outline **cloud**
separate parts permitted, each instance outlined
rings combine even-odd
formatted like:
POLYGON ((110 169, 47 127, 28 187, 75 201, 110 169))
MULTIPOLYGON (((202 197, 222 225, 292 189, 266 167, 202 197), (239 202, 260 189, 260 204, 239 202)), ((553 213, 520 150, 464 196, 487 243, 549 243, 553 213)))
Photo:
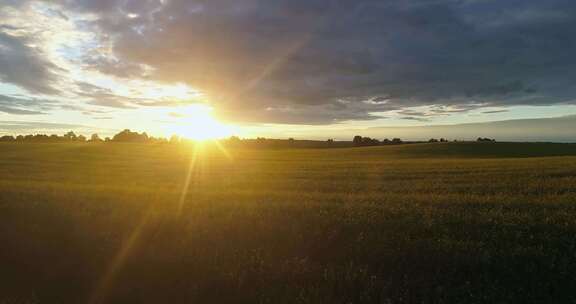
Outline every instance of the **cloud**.
MULTIPOLYGON (((99 29, 115 37, 113 47, 115 56, 127 64, 143 64, 154 69, 150 76, 160 81, 183 81, 205 92, 216 106, 242 119, 243 113, 240 108, 260 113, 263 119, 271 108, 289 108, 296 113, 300 109, 338 105, 339 100, 349 100, 355 103, 385 97, 386 104, 407 107, 427 105, 464 105, 481 103, 487 106, 503 106, 523 104, 573 103, 576 90, 574 82, 576 59, 572 55, 576 49, 576 15, 567 13, 576 10, 576 5, 571 1, 510 1, 389 1, 385 2, 369 0, 349 2, 291 0, 270 2, 244 1, 177 1, 146 1, 138 5, 131 1, 79 1, 71 9, 93 12, 101 17, 95 22, 99 29)), ((353 115, 331 110, 324 115, 309 115, 311 121, 328 123, 340 119, 370 119, 372 112, 382 110, 375 105, 353 115)))
POLYGON ((0 94, 0 112, 11 114, 20 115, 30 115, 45 114, 45 111, 56 108, 61 108, 62 106, 59 101, 54 100, 50 99, 27 97, 19 97, 15 95, 12 96, 0 94))
MULTIPOLYGON (((144 0, 90 0, 54 1, 58 13, 74 21, 78 29, 93 33, 96 41, 85 48, 95 50, 76 57, 79 66, 118 78, 136 78, 168 84, 182 82, 201 91, 221 116, 233 121, 305 124, 330 124, 348 120, 370 120, 378 117, 381 113, 415 107, 431 107, 426 113, 403 113, 406 119, 454 114, 485 107, 505 107, 517 105, 576 104, 576 2, 569 0, 458 1, 454 0, 360 0, 356 1, 302 0, 259 1, 255 0, 144 0)), ((10 58, 20 58, 24 65, 0 70, 1 80, 14 83, 36 92, 53 93, 54 68, 22 38, 3 34, 3 40, 10 58), (34 71, 28 79, 20 71, 34 71)), ((183 101, 127 97, 112 91, 82 90, 81 95, 91 104, 110 107, 127 108, 146 106, 179 106, 183 101)), ((0 67, 9 65, 8 59, 0 59, 0 67)), ((25 1, 10 1, 14 5, 24 5, 25 1)))
POLYGON ((0 134, 24 134, 47 133, 60 133, 71 130, 78 131, 88 132, 93 131, 99 131, 94 128, 76 124, 52 123, 47 122, 25 121, 0 121, 0 134))
POLYGON ((501 109, 503 110, 496 110, 484 111, 481 113, 485 114, 489 114, 500 113, 508 112, 510 110, 501 109))
POLYGON ((0 106, 0 112, 9 113, 7 114, 24 115, 32 115, 45 114, 45 113, 37 111, 24 110, 22 109, 15 108, 3 106, 0 106))
POLYGON ((134 63, 127 62, 123 62, 116 59, 96 54, 91 53, 83 59, 84 68, 88 69, 92 69, 100 72, 104 74, 112 75, 116 77, 123 78, 141 78, 146 76, 146 70, 145 66, 134 63))
MULTIPOLYGON (((134 109, 140 107, 174 107, 185 106, 202 102, 200 99, 192 97, 183 99, 175 97, 159 96, 155 98, 133 97, 117 94, 113 90, 95 85, 85 82, 76 82, 75 85, 76 89, 74 92, 75 96, 85 99, 87 104, 120 109, 134 109)), ((163 89, 160 88, 160 94, 163 89)), ((148 84, 145 82, 144 86, 148 84)))
POLYGON ((425 117, 413 116, 405 116, 400 118, 400 119, 407 120, 411 120, 415 121, 424 122, 429 121, 429 119, 425 117))
POLYGON ((364 109, 347 107, 343 108, 329 104, 327 105, 300 105, 291 107, 287 106, 269 107, 263 110, 259 109, 245 109, 223 110, 216 107, 215 115, 220 118, 226 121, 240 121, 248 123, 268 123, 291 124, 316 125, 323 124, 333 124, 351 120, 373 120, 382 118, 381 116, 367 113, 364 109))
POLYGON ((56 72, 59 69, 54 64, 44 59, 42 54, 35 48, 29 45, 31 43, 26 37, 18 37, 7 34, 0 27, 0 81, 17 85, 27 90, 32 93, 47 94, 57 94, 58 92, 54 85, 58 78, 56 72))

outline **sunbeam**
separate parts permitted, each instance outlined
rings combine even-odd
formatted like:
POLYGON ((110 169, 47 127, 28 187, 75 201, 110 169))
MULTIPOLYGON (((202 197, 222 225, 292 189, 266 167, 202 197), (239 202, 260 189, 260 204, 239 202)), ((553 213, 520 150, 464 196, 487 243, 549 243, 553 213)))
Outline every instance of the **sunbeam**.
POLYGON ((131 254, 132 251, 138 242, 142 234, 142 232, 147 223, 152 212, 152 205, 150 205, 147 210, 143 212, 141 219, 125 240, 123 242, 121 247, 106 270, 96 286, 88 302, 90 304, 96 304, 105 303, 108 295, 116 277, 118 272, 120 271, 131 254))
POLYGON ((177 208, 176 216, 178 217, 181 215, 183 207, 190 189, 190 186, 197 182, 197 178, 201 169, 199 168, 198 163, 201 158, 201 154, 205 146, 200 142, 195 143, 191 153, 190 158, 189 165, 184 178, 184 182, 182 188, 180 192, 180 196, 178 201, 177 208))

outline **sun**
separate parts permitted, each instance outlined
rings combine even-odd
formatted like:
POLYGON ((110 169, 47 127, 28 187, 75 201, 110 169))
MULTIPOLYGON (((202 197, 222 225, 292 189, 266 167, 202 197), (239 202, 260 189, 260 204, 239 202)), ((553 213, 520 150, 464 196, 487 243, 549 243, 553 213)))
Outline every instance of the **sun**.
POLYGON ((199 141, 214 139, 219 139, 231 136, 237 134, 237 130, 233 127, 220 122, 212 115, 213 109, 205 105, 199 104, 197 105, 192 105, 179 109, 178 111, 169 113, 177 121, 169 128, 170 134, 175 134, 183 138, 199 141))

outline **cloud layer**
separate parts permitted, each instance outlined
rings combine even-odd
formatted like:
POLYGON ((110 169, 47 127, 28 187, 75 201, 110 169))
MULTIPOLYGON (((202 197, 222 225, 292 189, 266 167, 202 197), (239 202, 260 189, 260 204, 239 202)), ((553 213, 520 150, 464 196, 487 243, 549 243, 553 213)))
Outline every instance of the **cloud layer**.
MULTIPOLYGON (((378 118, 378 113, 420 106, 434 106, 439 109, 435 116, 485 107, 503 107, 517 105, 576 104, 576 2, 569 0, 388 0, 364 0, 352 1, 330 0, 144 0, 62 0, 45 2, 53 17, 71 19, 77 30, 93 34, 94 41, 85 45, 81 51, 69 50, 63 53, 85 69, 117 79, 137 79, 167 84, 184 83, 202 93, 203 99, 213 104, 219 116, 234 121, 307 124, 328 124, 345 120, 368 120, 378 118)), ((14 35, 16 24, 0 24, 0 80, 18 85, 33 93, 58 95, 60 89, 54 85, 60 67, 33 46, 26 36, 14 35)), ((156 105, 158 101, 126 97, 102 88, 77 85, 77 95, 87 99, 89 104, 124 108, 156 105)), ((34 2, 5 0, 3 4, 21 11, 32 9, 34 2)), ((421 120, 431 113, 416 113, 408 111, 402 114, 406 119, 421 120)), ((163 105, 178 105, 179 101, 163 100, 163 105)))
POLYGON ((15 37, 2 32, 2 30, 8 27, 0 27, 0 81, 15 84, 27 90, 32 93, 49 94, 57 94, 58 90, 53 87, 53 83, 58 79, 54 71, 58 68, 49 61, 44 58, 43 54, 33 47, 28 46, 28 42, 26 37, 15 37))

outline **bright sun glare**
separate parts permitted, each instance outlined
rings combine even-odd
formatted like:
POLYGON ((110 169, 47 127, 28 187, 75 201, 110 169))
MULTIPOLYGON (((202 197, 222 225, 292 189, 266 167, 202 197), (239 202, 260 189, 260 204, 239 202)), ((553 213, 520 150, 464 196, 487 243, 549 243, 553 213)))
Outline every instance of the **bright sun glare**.
POLYGON ((178 119, 177 123, 171 127, 171 133, 187 139, 200 140, 218 139, 228 137, 235 134, 236 130, 230 126, 222 123, 213 117, 212 113, 213 109, 211 107, 204 105, 191 105, 170 114, 178 119))

